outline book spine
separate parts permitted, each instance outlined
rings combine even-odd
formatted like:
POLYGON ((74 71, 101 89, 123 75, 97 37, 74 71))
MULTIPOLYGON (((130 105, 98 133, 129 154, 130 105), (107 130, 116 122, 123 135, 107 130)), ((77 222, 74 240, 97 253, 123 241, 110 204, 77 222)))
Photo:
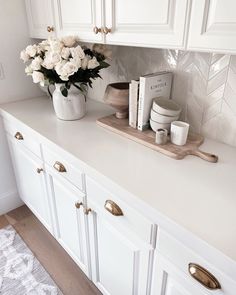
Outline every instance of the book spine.
POLYGON ((144 116, 143 118, 144 112, 144 103, 145 85, 145 79, 142 77, 140 77, 139 92, 138 112, 138 120, 137 129, 141 131, 145 130, 144 129, 144 116))
POLYGON ((129 125, 134 128, 138 127, 137 126, 137 112, 138 94, 139 82, 135 81, 131 81, 129 90, 129 125))

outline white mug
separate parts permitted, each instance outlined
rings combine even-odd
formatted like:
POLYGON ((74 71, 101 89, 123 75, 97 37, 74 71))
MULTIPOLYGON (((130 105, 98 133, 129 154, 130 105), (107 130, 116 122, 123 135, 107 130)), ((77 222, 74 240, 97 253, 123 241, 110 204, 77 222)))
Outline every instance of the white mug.
POLYGON ((186 144, 189 128, 189 124, 185 122, 179 121, 175 121, 171 123, 171 142, 177 145, 179 145, 181 146, 186 144))

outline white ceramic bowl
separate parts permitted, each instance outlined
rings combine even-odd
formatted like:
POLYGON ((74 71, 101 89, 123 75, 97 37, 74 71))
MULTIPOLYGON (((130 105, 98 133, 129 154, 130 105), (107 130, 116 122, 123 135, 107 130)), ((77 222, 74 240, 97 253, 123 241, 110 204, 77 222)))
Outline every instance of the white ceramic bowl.
POLYGON ((153 131, 156 132, 158 128, 159 130, 160 128, 164 129, 167 129, 169 132, 171 124, 172 123, 167 123, 163 124, 165 123, 160 123, 156 122, 151 119, 150 120, 150 125, 153 131))
POLYGON ((179 116, 181 111, 181 107, 176 103, 174 101, 164 97, 153 98, 153 107, 152 107, 154 111, 162 115, 171 116, 179 116))
POLYGON ((163 115, 158 113, 152 109, 151 112, 151 119, 156 122, 161 123, 170 123, 174 121, 178 120, 179 116, 180 115, 174 116, 169 116, 163 115))

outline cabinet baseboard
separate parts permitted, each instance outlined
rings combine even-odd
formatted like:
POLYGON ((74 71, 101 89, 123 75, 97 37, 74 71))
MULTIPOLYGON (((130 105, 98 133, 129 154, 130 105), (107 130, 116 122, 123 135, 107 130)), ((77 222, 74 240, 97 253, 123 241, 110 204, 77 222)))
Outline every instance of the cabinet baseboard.
POLYGON ((11 191, 9 191, 2 194, 0 194, 0 215, 4 214, 22 205, 23 205, 23 203, 19 196, 17 191, 15 190, 11 191))

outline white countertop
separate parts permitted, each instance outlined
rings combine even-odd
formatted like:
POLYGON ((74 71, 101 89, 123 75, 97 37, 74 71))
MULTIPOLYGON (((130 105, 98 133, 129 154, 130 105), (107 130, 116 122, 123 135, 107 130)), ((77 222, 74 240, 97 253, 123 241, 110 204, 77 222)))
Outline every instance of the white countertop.
POLYGON ((97 118, 113 113, 111 109, 103 104, 92 101, 89 102, 88 113, 86 117, 78 121, 61 121, 56 118, 52 106, 52 101, 44 97, 7 104, 1 106, 3 113, 12 115, 45 137, 73 155, 105 176, 133 195, 140 199, 159 212, 185 228, 232 259, 236 261, 236 148, 231 147, 208 139, 201 147, 205 151, 219 155, 219 162, 215 164, 210 163, 193 156, 188 156, 182 160, 174 160, 130 140, 99 127, 95 122, 97 118))

